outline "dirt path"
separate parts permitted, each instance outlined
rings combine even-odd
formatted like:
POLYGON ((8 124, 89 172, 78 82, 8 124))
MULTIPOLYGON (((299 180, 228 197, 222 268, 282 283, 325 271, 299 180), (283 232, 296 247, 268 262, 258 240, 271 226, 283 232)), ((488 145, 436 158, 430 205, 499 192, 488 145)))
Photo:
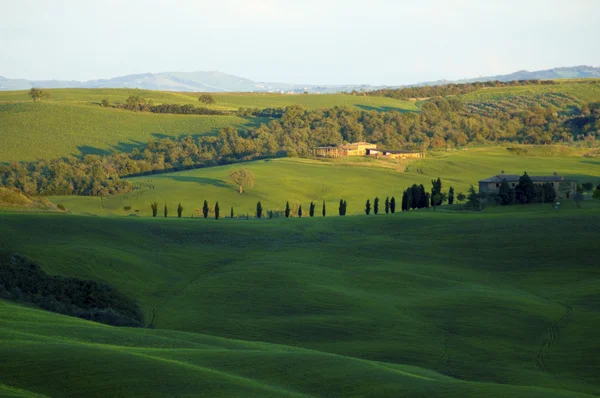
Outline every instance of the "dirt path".
POLYGON ((551 349, 556 345, 559 335, 560 328, 560 324, 567 322, 570 316, 572 311, 571 307, 567 307, 565 313, 561 317, 561 318, 554 322, 552 322, 548 329, 547 338, 540 348, 536 356, 535 360, 536 368, 541 371, 548 372, 548 369, 546 363, 546 356, 551 349))

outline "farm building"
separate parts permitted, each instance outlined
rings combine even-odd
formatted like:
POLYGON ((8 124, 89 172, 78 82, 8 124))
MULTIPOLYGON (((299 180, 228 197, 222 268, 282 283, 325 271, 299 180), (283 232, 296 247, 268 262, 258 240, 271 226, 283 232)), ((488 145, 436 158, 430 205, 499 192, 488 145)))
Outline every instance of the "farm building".
POLYGON ((394 159, 415 158, 420 158, 424 157, 423 152, 415 152, 399 150, 389 150, 377 149, 377 145, 366 142, 358 142, 336 146, 318 147, 313 149, 314 156, 323 157, 335 157, 333 158, 352 156, 370 156, 380 158, 394 159))
POLYGON ((323 157, 334 157, 359 156, 365 156, 368 149, 373 149, 377 148, 377 145, 366 142, 357 142, 353 143, 334 146, 332 146, 313 148, 314 156, 323 157))
POLYGON ((378 157, 376 158, 399 159, 406 159, 423 158, 424 156, 423 152, 418 152, 399 150, 390 150, 378 149, 367 149, 367 156, 378 157))
MULTIPOLYGON (((568 197, 574 193, 576 189, 576 181, 571 179, 566 179, 562 176, 559 176, 556 171, 552 176, 530 176, 530 177, 534 184, 542 185, 547 182, 551 182, 558 197, 568 197)), ((520 176, 505 174, 503 170, 501 174, 481 180, 479 182, 479 193, 494 194, 498 194, 503 180, 506 180, 511 188, 514 189, 518 184, 520 176)))

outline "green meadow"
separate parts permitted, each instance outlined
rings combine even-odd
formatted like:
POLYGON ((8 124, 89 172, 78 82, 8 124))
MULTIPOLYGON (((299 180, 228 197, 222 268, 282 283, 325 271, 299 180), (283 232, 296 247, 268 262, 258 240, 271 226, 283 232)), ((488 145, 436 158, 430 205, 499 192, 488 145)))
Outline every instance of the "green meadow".
MULTIPOLYGON (((58 158, 70 155, 99 154, 109 151, 130 151, 152 139, 167 137, 176 138, 186 135, 214 134, 224 127, 231 126, 242 128, 268 122, 268 119, 251 117, 157 114, 100 107, 100 101, 105 98, 113 102, 124 102, 129 95, 134 94, 153 100, 156 104, 169 103, 202 105, 197 100, 198 94, 122 89, 48 89, 51 98, 34 104, 26 91, 0 91, 0 162, 58 158)), ((341 94, 321 95, 290 95, 250 93, 214 94, 217 103, 211 108, 229 110, 236 110, 242 107, 260 108, 299 105, 309 108, 330 108, 336 106, 345 106, 359 109, 385 111, 389 110, 410 111, 418 110, 413 102, 380 97, 354 96, 341 94)))
POLYGON ((466 193, 472 183, 476 188, 478 180, 498 174, 503 170, 508 174, 552 175, 555 171, 564 176, 587 182, 600 183, 600 160, 581 156, 586 151, 566 148, 557 155, 545 156, 546 152, 543 147, 539 148, 529 147, 529 156, 518 155, 504 147, 483 147, 460 151, 433 153, 423 160, 398 162, 360 158, 331 161, 291 158, 269 159, 239 164, 139 177, 129 179, 137 189, 122 195, 103 198, 70 196, 49 198, 54 202, 63 204, 70 212, 100 215, 128 215, 151 216, 150 204, 158 201, 161 216, 164 204, 170 209, 170 215, 174 218, 177 205, 181 203, 184 208, 184 217, 191 217, 195 209, 201 208, 205 199, 212 205, 219 201, 222 216, 228 216, 232 205, 236 215, 255 214, 256 204, 259 200, 266 210, 283 210, 288 200, 292 206, 301 204, 306 217, 311 200, 317 203, 317 214, 321 215, 321 203, 325 200, 329 215, 337 215, 338 201, 343 198, 348 201, 348 214, 363 214, 366 199, 380 198, 382 210, 384 198, 394 196, 400 201, 404 189, 413 184, 423 184, 429 191, 432 179, 441 178, 444 191, 453 186, 456 192, 466 193), (255 175, 255 186, 248 188, 240 195, 227 175, 236 168, 247 168, 255 175))
POLYGON ((72 396, 199 394, 230 396, 476 396, 593 396, 600 393, 597 331, 600 326, 600 276, 594 246, 600 233, 600 209, 547 209, 517 214, 415 212, 391 215, 260 221, 92 217, 57 214, 0 214, 0 246, 28 256, 51 274, 81 277, 106 282, 139 302, 152 329, 115 328, 1 302, 0 347, 4 359, 0 365, 0 382, 9 392, 72 396))
MULTIPOLYGON (((551 204, 488 206, 481 211, 458 211, 458 205, 400 213, 401 193, 412 184, 423 184, 428 192, 433 179, 441 178, 444 193, 451 187, 466 194, 470 186, 503 170, 508 174, 559 175, 600 185, 599 149, 570 146, 509 146, 485 146, 427 153, 423 160, 388 161, 361 157, 341 159, 273 158, 229 165, 128 178, 135 188, 129 193, 101 198, 77 196, 30 198, 8 189, 0 190, 0 250, 17 253, 36 263, 49 275, 80 278, 110 285, 138 303, 145 317, 146 328, 112 327, 0 299, 0 396, 19 397, 89 396, 356 397, 591 397, 600 395, 600 272, 597 249, 600 232, 600 202, 588 197, 578 203, 566 199, 557 210, 551 204), (258 200, 266 211, 302 205, 303 218, 254 219, 258 200), (252 171, 256 183, 240 194, 227 175, 240 167, 252 171), (220 204, 222 220, 203 219, 197 212, 205 201, 220 204), (365 200, 380 198, 380 215, 364 215, 365 200), (384 199, 396 197, 398 213, 384 215, 384 199), (339 199, 348 201, 348 217, 338 217, 339 199), (314 218, 307 217, 311 200, 317 204, 314 218), (158 218, 151 218, 152 202, 158 202, 158 218), (182 219, 176 217, 177 204, 184 206, 182 219), (322 201, 327 206, 327 217, 321 217, 322 201), (163 205, 168 206, 168 219, 163 217, 163 205), (229 219, 231 206, 237 219, 229 219), (58 203, 68 210, 58 213, 58 203)), ((251 126, 268 120, 256 118, 140 113, 98 106, 104 97, 116 103, 135 93, 160 103, 198 104, 197 94, 115 89, 83 90, 55 89, 50 99, 34 104, 24 92, 0 92, 0 163, 80 154, 129 151, 151 139, 215 133, 225 126, 251 126)), ((294 95, 228 93, 215 95, 217 109, 280 107, 295 104, 308 108, 351 107, 358 109, 418 111, 417 103, 386 98, 344 95, 294 95)), ((554 85, 483 89, 464 96, 467 102, 560 92, 582 101, 600 98, 599 84, 574 80, 554 85)))

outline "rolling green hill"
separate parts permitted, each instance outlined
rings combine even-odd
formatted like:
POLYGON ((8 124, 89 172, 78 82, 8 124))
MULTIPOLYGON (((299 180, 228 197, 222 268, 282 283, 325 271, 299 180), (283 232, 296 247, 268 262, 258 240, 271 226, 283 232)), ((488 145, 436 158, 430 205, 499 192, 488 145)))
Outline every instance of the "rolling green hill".
POLYGON ((257 221, 215 221, 107 218, 62 215, 0 214, 0 245, 40 263, 46 272, 101 281, 138 300, 154 330, 114 328, 2 303, 2 312, 0 382, 5 386, 47 395, 165 394, 205 393, 211 395, 316 395, 339 394, 347 396, 572 396, 600 393, 596 355, 600 347, 595 337, 600 326, 600 276, 593 248, 599 234, 600 216, 598 209, 558 211, 549 210, 518 214, 462 214, 422 212, 384 216, 257 221))
MULTIPOLYGON (((183 135, 213 134, 223 127, 232 126, 239 128, 269 121, 265 119, 250 117, 158 114, 133 112, 125 110, 99 107, 100 100, 106 98, 113 102, 123 102, 131 94, 140 95, 157 103, 169 103, 201 105, 197 100, 197 94, 121 89, 50 89, 51 99, 34 104, 24 91, 0 92, 0 142, 0 162, 41 159, 52 159, 65 156, 112 151, 128 151, 152 139, 167 137, 176 138, 183 135)), ((329 95, 290 95, 247 93, 213 95, 217 101, 214 109, 236 110, 242 107, 283 107, 296 104, 309 108, 330 108, 337 105, 369 110, 417 110, 414 103, 379 97, 361 97, 341 94, 329 95)))
POLYGON ((597 185, 600 181, 600 160, 580 156, 585 151, 553 146, 557 155, 543 147, 528 147, 528 156, 520 156, 504 148, 485 148, 439 153, 422 160, 399 163, 360 158, 329 162, 304 159, 288 158, 264 160, 241 164, 193 170, 129 179, 138 189, 122 195, 104 198, 68 196, 51 198, 52 202, 64 204, 71 212, 79 213, 151 216, 150 204, 157 200, 161 211, 166 202, 172 217, 179 202, 185 207, 184 214, 188 218, 206 199, 212 205, 219 200, 222 215, 229 215, 230 206, 234 206, 236 214, 253 214, 259 199, 265 209, 282 210, 288 200, 291 205, 302 204, 306 216, 310 200, 317 203, 317 213, 320 214, 321 202, 326 200, 329 215, 337 215, 338 202, 342 198, 348 201, 348 214, 362 214, 366 199, 377 196, 383 201, 388 196, 395 196, 399 200, 404 189, 415 183, 424 185, 430 191, 432 179, 441 178, 446 192, 450 185, 458 192, 466 193, 471 184, 477 186, 477 181, 499 173, 504 169, 507 173, 521 174, 525 171, 532 175, 551 175, 555 171, 583 182, 590 181, 597 185), (238 168, 247 168, 255 174, 256 184, 240 195, 228 178, 229 171, 238 168))

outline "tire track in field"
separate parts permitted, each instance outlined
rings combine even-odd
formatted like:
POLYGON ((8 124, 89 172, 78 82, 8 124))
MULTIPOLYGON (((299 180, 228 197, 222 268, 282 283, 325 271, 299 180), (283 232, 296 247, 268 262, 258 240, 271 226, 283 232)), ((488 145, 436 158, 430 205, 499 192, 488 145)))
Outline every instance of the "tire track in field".
POLYGON ((199 280, 203 275, 208 274, 212 270, 216 268, 220 265, 225 265, 230 263, 234 260, 228 260, 224 261, 218 262, 211 267, 209 266, 201 272, 196 275, 192 278, 183 283, 179 288, 163 297, 158 303, 151 308, 151 320, 147 327, 148 328, 155 328, 155 323, 158 317, 158 310, 166 303, 180 294, 191 284, 199 280))
POLYGON ((535 364, 537 369, 544 372, 549 372, 546 364, 546 356, 548 353, 556 344, 559 336, 560 324, 568 320, 572 312, 572 308, 568 306, 565 312, 557 321, 551 323, 547 333, 547 338, 540 348, 536 356, 535 360, 535 364))

